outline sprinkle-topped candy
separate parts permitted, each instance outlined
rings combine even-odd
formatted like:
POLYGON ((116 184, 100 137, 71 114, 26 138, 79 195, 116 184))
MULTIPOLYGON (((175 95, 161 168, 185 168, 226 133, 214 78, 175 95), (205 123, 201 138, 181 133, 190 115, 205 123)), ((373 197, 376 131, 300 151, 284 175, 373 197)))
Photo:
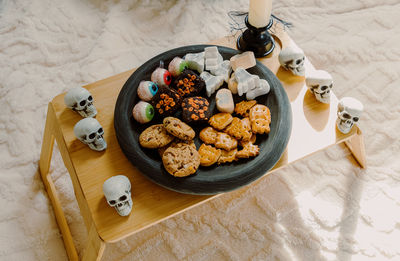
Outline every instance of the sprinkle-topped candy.
POLYGON ((188 69, 186 69, 178 76, 174 82, 173 87, 178 93, 181 97, 185 97, 197 95, 205 86, 205 84, 204 80, 193 71, 188 69))
POLYGON ((151 103, 154 107, 157 113, 161 116, 168 116, 173 114, 180 106, 181 99, 178 93, 174 90, 168 87, 160 87, 158 91, 154 97, 152 98, 151 103))
POLYGON ((153 96, 157 93, 158 89, 158 85, 150 81, 141 81, 137 90, 138 95, 141 100, 146 101, 150 101, 153 96))
POLYGON ((163 68, 158 68, 152 73, 151 77, 151 81, 155 83, 159 86, 168 86, 171 84, 172 78, 171 73, 167 70, 163 68))
POLYGON ((184 99, 182 103, 182 120, 188 123, 207 122, 211 116, 212 112, 209 108, 209 104, 208 100, 202 97, 198 96, 194 97, 189 97, 184 99))
POLYGON ((175 57, 169 64, 168 66, 168 70, 174 78, 181 74, 184 70, 188 68, 188 64, 186 61, 179 57, 175 57))
POLYGON ((152 120, 153 118, 155 113, 154 109, 152 105, 144 101, 139 101, 134 107, 132 113, 135 120, 143 124, 148 122, 152 120))

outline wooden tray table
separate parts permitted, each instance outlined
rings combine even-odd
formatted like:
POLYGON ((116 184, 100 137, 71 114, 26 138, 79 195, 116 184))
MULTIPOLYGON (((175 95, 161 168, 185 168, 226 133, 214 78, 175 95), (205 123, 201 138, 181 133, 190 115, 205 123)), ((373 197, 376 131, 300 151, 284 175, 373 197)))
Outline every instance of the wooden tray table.
MULTIPOLYGON (((82 257, 83 260, 100 260, 107 243, 116 242, 175 215, 219 196, 220 195, 205 196, 182 194, 166 189, 153 183, 144 177, 126 158, 120 148, 115 135, 113 123, 114 119, 114 108, 118 94, 125 82, 134 70, 131 70, 85 86, 92 93, 98 113, 96 118, 103 126, 108 147, 104 152, 97 152, 92 150, 75 138, 73 131, 74 126, 82 117, 66 107, 63 100, 65 93, 57 96, 49 103, 39 166, 41 176, 54 209, 56 218, 62 234, 67 254, 70 260, 78 260, 79 258, 53 182, 49 173, 49 169, 54 141, 57 143, 65 165, 70 175, 78 204, 88 232, 88 241, 82 257), (119 174, 127 175, 132 185, 133 209, 131 214, 127 217, 120 217, 113 208, 109 207, 103 195, 102 188, 103 182, 110 177, 119 174)), ((332 92, 330 105, 317 102, 305 85, 304 77, 295 77, 280 67, 278 57, 281 48, 287 46, 292 41, 279 25, 274 25, 274 36, 278 43, 272 54, 259 60, 278 76, 284 87, 291 103, 293 115, 291 136, 286 150, 277 164, 265 176, 280 168, 297 160, 335 144, 345 143, 361 167, 366 167, 363 139, 360 129, 355 126, 350 133, 344 135, 337 130, 335 124, 338 99, 332 92)), ((236 48, 236 38, 229 36, 210 43, 236 48)), ((306 60, 306 70, 314 70, 310 62, 306 60)))

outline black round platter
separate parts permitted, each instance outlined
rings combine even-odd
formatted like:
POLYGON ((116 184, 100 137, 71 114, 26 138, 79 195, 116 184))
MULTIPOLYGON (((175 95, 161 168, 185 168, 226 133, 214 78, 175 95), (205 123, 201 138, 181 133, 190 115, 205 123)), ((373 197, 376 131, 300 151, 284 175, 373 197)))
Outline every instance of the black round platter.
MULTIPOLYGON (((277 77, 266 67, 258 61, 255 67, 247 69, 249 73, 258 75, 262 79, 266 79, 271 87, 269 94, 256 98, 257 103, 266 105, 270 109, 271 115, 270 133, 266 135, 257 134, 256 144, 260 147, 260 154, 254 158, 240 160, 219 165, 215 164, 209 167, 200 167, 195 174, 183 178, 173 177, 164 169, 161 158, 158 153, 157 149, 152 150, 141 147, 139 143, 139 135, 146 128, 154 124, 162 123, 162 119, 154 119, 146 124, 141 124, 135 121, 132 116, 132 110, 135 104, 140 100, 137 94, 137 88, 141 80, 150 80, 152 72, 159 66, 162 60, 166 66, 176 56, 182 57, 188 53, 196 53, 204 51, 204 48, 213 45, 194 45, 176 48, 163 53, 147 61, 134 72, 126 82, 120 92, 115 106, 114 125, 118 142, 123 152, 130 162, 141 171, 141 173, 154 182, 164 187, 181 193, 205 195, 210 195, 234 190, 250 183, 261 177, 277 163, 284 151, 288 142, 291 131, 292 116, 290 103, 285 91, 277 77)), ((218 50, 225 60, 240 52, 230 48, 218 46, 218 50)), ((198 137, 200 130, 208 125, 192 126, 196 133, 195 143, 198 149, 201 143, 198 137)), ((208 98, 214 114, 218 112, 215 105, 215 92, 209 99, 204 92, 199 95, 208 98)), ((234 95, 235 103, 245 99, 245 94, 241 97, 234 95)), ((227 88, 226 83, 220 88, 227 88)), ((175 116, 180 117, 179 113, 175 116)))

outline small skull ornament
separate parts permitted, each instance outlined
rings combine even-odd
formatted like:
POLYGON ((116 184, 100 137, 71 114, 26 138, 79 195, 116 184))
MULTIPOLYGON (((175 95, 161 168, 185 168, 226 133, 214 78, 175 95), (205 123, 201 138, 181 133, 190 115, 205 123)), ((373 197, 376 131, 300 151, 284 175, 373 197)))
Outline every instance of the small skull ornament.
POLYGON ((350 132, 354 124, 357 124, 363 111, 363 105, 361 102, 354 98, 350 97, 345 97, 341 99, 340 100, 338 104, 338 109, 337 113, 338 117, 337 122, 337 128, 344 134, 346 134, 350 132))
POLYGON ((291 46, 283 49, 280 53, 278 58, 281 65, 281 66, 287 70, 290 70, 294 75, 301 76, 305 76, 305 66, 304 68, 305 56, 303 50, 302 50, 298 47, 291 46))
POLYGON ((102 127, 98 121, 96 119, 92 118, 85 118, 81 120, 74 126, 74 133, 77 138, 83 143, 88 145, 92 150, 101 151, 107 148, 107 144, 103 137, 104 133, 104 131, 102 127))
POLYGON ((318 70, 314 72, 311 75, 306 77, 306 84, 309 89, 315 96, 315 97, 319 102, 328 104, 329 102, 330 104, 330 95, 333 85, 333 80, 331 75, 327 72, 323 70, 318 70))
POLYGON ((95 117, 97 113, 97 111, 94 105, 93 104, 93 97, 90 93, 89 91, 84 88, 80 87, 76 87, 68 91, 64 98, 65 105, 69 108, 77 112, 83 117, 95 117))
POLYGON ((126 176, 122 175, 118 175, 110 178, 105 181, 103 185, 103 192, 109 206, 114 207, 120 216, 127 216, 131 213, 133 202, 132 204, 131 191, 131 185, 129 180, 126 176))

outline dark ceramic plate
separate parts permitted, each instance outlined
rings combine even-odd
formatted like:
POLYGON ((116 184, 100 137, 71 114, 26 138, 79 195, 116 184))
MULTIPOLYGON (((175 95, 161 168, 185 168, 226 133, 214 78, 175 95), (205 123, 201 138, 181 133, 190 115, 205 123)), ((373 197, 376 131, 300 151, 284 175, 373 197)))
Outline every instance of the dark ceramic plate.
MULTIPOLYGON (((219 165, 215 164, 209 167, 200 167, 196 174, 183 178, 176 178, 167 173, 163 166, 157 150, 146 149, 141 147, 138 140, 140 133, 146 128, 154 124, 161 123, 162 119, 154 119, 149 123, 141 125, 132 118, 132 109, 139 100, 137 93, 137 88, 141 80, 150 80, 151 73, 158 67, 162 60, 166 66, 176 56, 182 57, 188 53, 202 52, 207 45, 193 45, 170 50, 151 59, 138 68, 130 77, 124 85, 117 99, 114 117, 114 122, 117 139, 122 150, 128 159, 150 180, 164 187, 181 193, 210 195, 233 190, 250 183, 260 177, 273 167, 280 158, 286 147, 291 130, 291 107, 287 95, 280 82, 272 72, 258 61, 256 66, 247 70, 252 74, 255 74, 269 82, 271 89, 268 94, 257 98, 258 103, 267 105, 270 109, 272 117, 271 122, 271 132, 267 135, 257 135, 257 143, 260 148, 260 154, 255 158, 219 165)), ((238 53, 237 50, 218 46, 219 51, 225 60, 238 53)), ((198 137, 198 133, 206 125, 194 127, 196 134, 195 142, 198 148, 201 143, 198 137)), ((216 111, 214 95, 209 98, 211 107, 216 111)), ((235 95, 235 103, 244 99, 235 95)), ((207 97, 205 93, 201 93, 202 97, 207 97)))

